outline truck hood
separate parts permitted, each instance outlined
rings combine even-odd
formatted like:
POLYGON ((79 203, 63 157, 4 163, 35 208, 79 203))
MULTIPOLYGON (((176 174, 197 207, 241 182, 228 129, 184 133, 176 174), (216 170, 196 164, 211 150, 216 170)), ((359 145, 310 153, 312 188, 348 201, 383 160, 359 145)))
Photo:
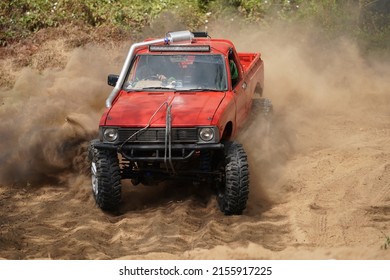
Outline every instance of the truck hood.
POLYGON ((210 125, 216 110, 225 96, 225 92, 128 92, 130 93, 122 92, 117 100, 110 109, 105 120, 105 125, 109 126, 128 127, 145 127, 150 122, 151 127, 165 127, 166 121, 166 116, 167 104, 171 105, 172 126, 176 126, 189 127, 199 125, 210 125))

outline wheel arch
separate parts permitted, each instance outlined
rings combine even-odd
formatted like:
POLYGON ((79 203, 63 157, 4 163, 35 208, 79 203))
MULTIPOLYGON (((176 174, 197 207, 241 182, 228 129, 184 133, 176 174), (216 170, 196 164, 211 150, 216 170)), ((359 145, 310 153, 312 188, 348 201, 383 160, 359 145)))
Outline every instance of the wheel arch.
POLYGON ((231 137, 233 133, 233 122, 231 121, 229 121, 225 126, 221 137, 221 141, 226 141, 230 140, 231 137))
POLYGON ((255 97, 257 95, 260 95, 256 97, 263 97, 263 88, 260 83, 257 83, 255 89, 254 88, 254 93, 255 97))

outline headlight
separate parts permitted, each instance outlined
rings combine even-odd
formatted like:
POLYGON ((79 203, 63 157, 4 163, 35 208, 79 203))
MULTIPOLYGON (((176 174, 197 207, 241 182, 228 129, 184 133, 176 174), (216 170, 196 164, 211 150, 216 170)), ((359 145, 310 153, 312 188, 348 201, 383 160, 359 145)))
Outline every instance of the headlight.
POLYGON ((211 141, 214 137, 214 131, 211 127, 207 127, 205 128, 201 128, 199 132, 199 136, 202 141, 207 141, 205 142, 211 141))
POLYGON ((117 129, 113 128, 108 128, 104 130, 104 139, 109 142, 115 142, 117 140, 118 136, 118 134, 117 129))

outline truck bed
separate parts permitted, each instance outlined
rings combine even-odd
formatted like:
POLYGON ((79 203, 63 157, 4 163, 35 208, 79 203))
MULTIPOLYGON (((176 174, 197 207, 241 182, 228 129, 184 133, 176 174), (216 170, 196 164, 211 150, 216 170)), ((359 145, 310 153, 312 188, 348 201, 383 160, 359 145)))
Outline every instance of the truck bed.
POLYGON ((256 61, 261 60, 261 56, 260 53, 238 53, 239 58, 244 71, 248 71, 248 69, 252 66, 250 65, 256 61))

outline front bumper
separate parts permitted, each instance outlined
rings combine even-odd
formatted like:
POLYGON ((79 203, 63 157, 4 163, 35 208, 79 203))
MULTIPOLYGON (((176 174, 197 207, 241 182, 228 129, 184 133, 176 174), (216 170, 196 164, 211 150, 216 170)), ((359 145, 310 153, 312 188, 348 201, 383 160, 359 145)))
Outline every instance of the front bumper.
POLYGON ((92 147, 99 149, 115 150, 127 159, 131 161, 159 161, 163 162, 168 160, 173 161, 189 160, 197 151, 212 150, 222 150, 225 146, 221 143, 206 143, 198 144, 186 143, 184 144, 174 143, 169 146, 163 143, 161 144, 149 144, 145 143, 139 144, 126 144, 122 146, 121 144, 114 144, 104 143, 99 140, 100 139, 96 139, 91 142, 92 147))

